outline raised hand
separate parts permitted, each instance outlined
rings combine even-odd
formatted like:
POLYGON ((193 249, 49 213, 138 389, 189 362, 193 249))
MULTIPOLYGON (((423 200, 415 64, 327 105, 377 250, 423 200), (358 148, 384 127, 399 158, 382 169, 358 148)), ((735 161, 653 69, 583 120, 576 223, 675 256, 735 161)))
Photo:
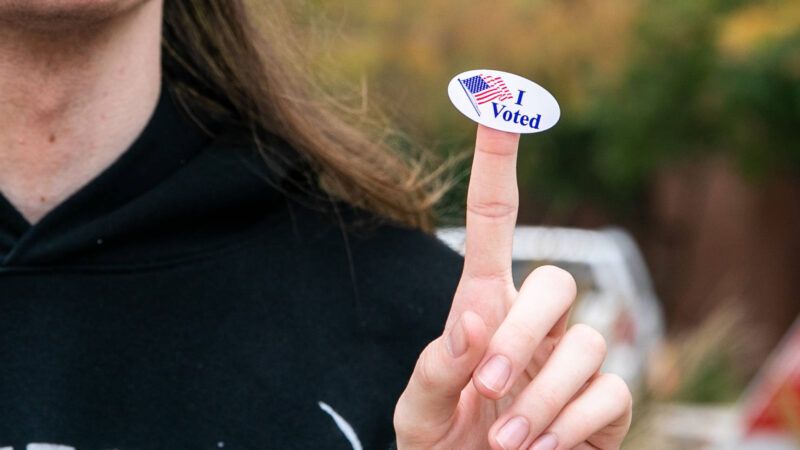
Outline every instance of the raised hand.
POLYGON ((466 250, 464 268, 442 336, 430 343, 420 355, 413 374, 396 407, 394 419, 398 450, 433 449, 459 450, 478 449, 530 449, 534 450, 599 449, 618 449, 630 425, 632 401, 629 389, 619 376, 599 372, 606 355, 606 341, 596 330, 580 323, 567 329, 568 315, 576 294, 575 281, 566 271, 552 266, 539 267, 530 274, 518 292, 513 284, 511 268, 512 241, 518 207, 516 164, 519 136, 479 126, 467 200, 466 250))

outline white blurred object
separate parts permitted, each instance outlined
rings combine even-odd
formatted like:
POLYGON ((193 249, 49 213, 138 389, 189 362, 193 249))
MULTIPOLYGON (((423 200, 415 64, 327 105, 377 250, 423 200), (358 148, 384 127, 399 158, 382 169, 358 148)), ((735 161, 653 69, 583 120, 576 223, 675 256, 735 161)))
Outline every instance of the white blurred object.
MULTIPOLYGON (((609 352, 603 371, 620 374, 634 390, 643 384, 649 357, 663 338, 663 316, 646 267, 638 248, 629 234, 619 229, 592 230, 525 226, 518 226, 515 231, 512 257, 515 282, 519 284, 537 265, 552 264, 560 266, 574 274, 579 287, 579 299, 572 316, 572 322, 585 323, 594 327, 607 338, 609 352)), ((441 228, 437 234, 442 241, 463 254, 465 239, 465 228, 441 228)))

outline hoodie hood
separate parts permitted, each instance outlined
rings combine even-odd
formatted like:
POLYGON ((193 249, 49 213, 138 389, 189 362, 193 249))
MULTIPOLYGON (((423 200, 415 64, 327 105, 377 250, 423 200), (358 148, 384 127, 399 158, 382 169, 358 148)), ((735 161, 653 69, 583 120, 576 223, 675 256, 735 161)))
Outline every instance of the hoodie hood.
POLYGON ((282 179, 268 170, 262 158, 252 146, 243 145, 225 133, 211 140, 180 110, 166 84, 162 89, 156 108, 147 125, 135 141, 115 162, 35 224, 31 224, 0 194, 0 271, 33 270, 56 266, 82 267, 159 264, 192 257, 230 245, 233 237, 242 238, 240 233, 276 216, 286 205, 278 188, 282 179))

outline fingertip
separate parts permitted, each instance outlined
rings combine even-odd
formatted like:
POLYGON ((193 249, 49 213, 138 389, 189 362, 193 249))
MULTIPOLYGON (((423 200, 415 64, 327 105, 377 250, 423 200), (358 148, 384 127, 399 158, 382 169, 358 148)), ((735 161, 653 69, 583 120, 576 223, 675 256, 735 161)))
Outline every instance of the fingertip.
POLYGON ((472 381, 473 385, 480 395, 488 399, 493 400, 499 400, 506 395, 505 388, 499 391, 494 390, 486 385, 475 372, 472 377, 472 381))
POLYGON ((477 134, 478 139, 484 139, 503 140, 513 144, 515 144, 519 141, 520 135, 519 133, 508 132, 495 129, 486 126, 478 123, 477 134))

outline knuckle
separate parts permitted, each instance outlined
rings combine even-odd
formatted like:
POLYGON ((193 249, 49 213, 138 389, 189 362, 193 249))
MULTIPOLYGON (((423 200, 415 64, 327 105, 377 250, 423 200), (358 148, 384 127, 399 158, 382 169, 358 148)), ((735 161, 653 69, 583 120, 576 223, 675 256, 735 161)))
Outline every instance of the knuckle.
POLYGON ((602 360, 604 359, 607 353, 607 343, 605 337, 598 331, 589 325, 583 324, 575 324, 570 328, 569 333, 574 340, 588 353, 597 357, 602 360))
POLYGON ((577 292, 577 286, 574 277, 567 271, 559 267, 551 265, 544 265, 536 268, 529 276, 529 278, 536 278, 545 281, 556 289, 563 292, 569 296, 571 302, 577 292))
MULTIPOLYGON (((533 327, 525 323, 513 321, 507 321, 502 324, 503 330, 498 332, 492 339, 492 348, 498 353, 508 356, 514 365, 515 356, 526 355, 534 352, 541 338, 533 327)), ((524 362, 520 364, 524 365, 524 362)))
POLYGON ((606 373, 600 376, 603 378, 604 390, 614 400, 614 404, 619 406, 619 410, 617 412, 620 416, 632 408, 633 401, 633 397, 629 387, 627 384, 618 374, 606 373))
POLYGON ((516 203, 509 201, 485 201, 476 201, 468 202, 467 211, 478 216, 493 219, 505 219, 514 218, 517 212, 517 207, 516 203))
POLYGON ((422 390, 430 390, 434 389, 439 385, 438 378, 436 374, 435 366, 432 360, 433 352, 435 351, 434 344, 437 341, 434 341, 425 348, 418 359, 414 372, 414 377, 417 383, 422 390))
POLYGON ((517 146, 518 139, 512 135, 502 134, 495 134, 491 136, 484 135, 475 148, 476 153, 481 153, 489 155, 494 155, 502 157, 515 157, 518 151, 517 146))
POLYGON ((552 387, 536 386, 521 397, 515 399, 505 414, 510 417, 519 416, 525 417, 528 421, 532 429, 538 429, 543 430, 555 419, 564 408, 569 399, 562 399, 552 387))
POLYGON ((414 435, 415 431, 419 429, 419 423, 414 414, 409 409, 405 400, 406 393, 404 392, 399 400, 394 412, 393 419, 393 427, 398 438, 414 435))
POLYGON ((470 292, 470 295, 476 295, 473 293, 478 293, 489 283, 491 283, 491 287, 498 290, 503 289, 514 289, 513 273, 510 268, 487 269, 483 267, 477 268, 473 266, 467 261, 464 267, 464 271, 462 275, 461 285, 465 286, 463 292, 470 292))
POLYGON ((560 412, 564 405, 564 401, 558 397, 553 390, 545 389, 540 389, 535 396, 536 400, 535 408, 538 416, 546 417, 549 420, 556 416, 560 412))

